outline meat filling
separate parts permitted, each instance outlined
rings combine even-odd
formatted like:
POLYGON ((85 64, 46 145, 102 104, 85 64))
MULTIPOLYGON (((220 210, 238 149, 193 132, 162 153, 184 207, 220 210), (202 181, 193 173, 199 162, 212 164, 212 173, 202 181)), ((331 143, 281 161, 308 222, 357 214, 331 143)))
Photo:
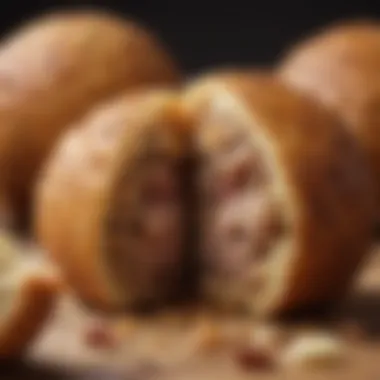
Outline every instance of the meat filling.
POLYGON ((172 157, 166 152, 153 146, 147 151, 141 152, 137 160, 122 174, 115 189, 109 214, 107 238, 111 263, 118 280, 125 288, 129 289, 142 302, 151 303, 162 297, 168 296, 175 288, 176 277, 180 274, 179 268, 183 243, 183 206, 181 183, 181 176, 178 158, 172 157))
MULTIPOLYGON (((217 126, 204 125, 200 133, 204 142, 207 135, 218 136, 209 147, 204 147, 202 163, 202 170, 199 182, 200 191, 202 195, 201 216, 202 231, 201 244, 202 259, 206 268, 205 281, 218 287, 221 283, 226 286, 226 291, 236 290, 232 297, 244 297, 245 291, 252 292, 260 290, 263 282, 263 272, 268 254, 278 240, 283 231, 283 222, 281 216, 281 210, 274 192, 268 165, 263 154, 252 139, 248 132, 237 128, 224 128, 222 121, 218 121, 217 126)), ((218 292, 225 291, 219 288, 218 292)))

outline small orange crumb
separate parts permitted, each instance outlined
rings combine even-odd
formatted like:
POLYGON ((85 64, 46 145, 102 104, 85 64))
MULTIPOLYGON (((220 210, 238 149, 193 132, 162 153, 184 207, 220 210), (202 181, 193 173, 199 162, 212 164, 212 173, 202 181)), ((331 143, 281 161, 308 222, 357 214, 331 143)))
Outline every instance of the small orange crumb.
POLYGON ((198 344, 198 348, 203 352, 210 352, 221 349, 225 346, 226 340, 222 330, 218 323, 215 321, 205 319, 199 322, 195 330, 196 337, 198 344))

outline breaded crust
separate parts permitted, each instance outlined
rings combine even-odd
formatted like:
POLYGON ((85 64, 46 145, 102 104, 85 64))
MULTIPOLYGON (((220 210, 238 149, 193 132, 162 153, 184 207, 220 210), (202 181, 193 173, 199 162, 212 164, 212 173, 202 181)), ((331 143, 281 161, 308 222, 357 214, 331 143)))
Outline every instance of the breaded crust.
POLYGON ((49 14, 32 21, 7 37, 0 46, 0 121, 2 125, 0 136, 0 166, 2 174, 2 184, 9 198, 17 218, 22 220, 28 215, 31 194, 38 171, 60 134, 91 107, 104 99, 111 97, 121 92, 139 87, 177 84, 181 78, 175 63, 159 40, 148 30, 132 21, 125 20, 113 14, 96 11, 77 10, 49 14))
MULTIPOLYGON (((244 288, 240 296, 246 305, 256 312, 268 316, 305 307, 325 305, 340 299, 350 286, 353 276, 368 251, 370 239, 370 227, 373 220, 373 196, 371 180, 361 150, 332 114, 316 103, 296 92, 267 73, 259 72, 239 79, 214 81, 213 90, 208 89, 206 108, 201 107, 200 126, 210 112, 221 112, 233 124, 248 126, 253 140, 260 144, 272 163, 275 175, 273 181, 283 200, 283 214, 288 223, 288 238, 283 245, 269 253, 270 263, 264 277, 264 285, 261 293, 244 295, 244 288)), ((213 284, 211 298, 223 301, 226 283, 213 284)), ((196 94, 196 89, 190 87, 191 92, 196 94)), ((197 134, 203 134, 200 127, 197 134)))
POLYGON ((88 115, 79 125, 64 136, 49 159, 39 182, 36 195, 35 226, 40 242, 59 266, 65 278, 79 296, 89 305, 98 309, 113 310, 126 306, 133 301, 139 290, 126 289, 119 284, 109 267, 106 256, 108 252, 104 245, 104 236, 106 216, 113 194, 115 184, 122 173, 127 172, 129 165, 133 164, 137 153, 144 141, 147 132, 153 128, 168 128, 171 138, 166 149, 175 157, 181 157, 185 151, 186 137, 189 131, 179 105, 177 97, 174 93, 163 91, 153 91, 123 96, 108 103, 88 115))

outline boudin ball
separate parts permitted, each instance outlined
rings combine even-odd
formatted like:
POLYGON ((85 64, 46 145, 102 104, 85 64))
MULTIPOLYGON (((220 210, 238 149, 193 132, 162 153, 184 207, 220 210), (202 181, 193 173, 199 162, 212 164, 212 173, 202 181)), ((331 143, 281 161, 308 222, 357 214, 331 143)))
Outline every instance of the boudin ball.
POLYGON ((181 78, 178 69, 164 46, 150 31, 134 22, 100 11, 68 11, 47 14, 24 25, 4 39, 0 47, 0 166, 1 176, 0 185, 2 208, 10 210, 16 225, 27 223, 33 196, 35 182, 42 165, 61 133, 91 108, 122 91, 132 90, 140 87, 177 84, 181 78))

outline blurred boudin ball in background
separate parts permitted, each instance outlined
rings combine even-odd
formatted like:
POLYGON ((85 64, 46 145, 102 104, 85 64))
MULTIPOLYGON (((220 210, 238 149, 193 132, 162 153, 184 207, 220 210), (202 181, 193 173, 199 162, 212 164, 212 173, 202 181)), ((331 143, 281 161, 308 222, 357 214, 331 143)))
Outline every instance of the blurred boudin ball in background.
POLYGON ((316 99, 337 112, 349 130, 353 132, 360 142, 365 150, 373 171, 377 193, 378 209, 378 220, 380 212, 380 25, 374 21, 362 20, 356 20, 332 26, 303 41, 290 50, 288 54, 280 64, 279 69, 280 75, 289 83, 300 90, 316 99))
POLYGON ((8 203, 18 226, 27 226, 36 177, 42 164, 49 153, 58 136, 89 109, 104 99, 123 91, 145 86, 169 85, 178 83, 180 78, 176 65, 159 41, 149 31, 133 22, 124 20, 114 15, 97 11, 67 11, 46 15, 29 23, 3 40, 0 49, 0 159, 2 203, 8 203))

